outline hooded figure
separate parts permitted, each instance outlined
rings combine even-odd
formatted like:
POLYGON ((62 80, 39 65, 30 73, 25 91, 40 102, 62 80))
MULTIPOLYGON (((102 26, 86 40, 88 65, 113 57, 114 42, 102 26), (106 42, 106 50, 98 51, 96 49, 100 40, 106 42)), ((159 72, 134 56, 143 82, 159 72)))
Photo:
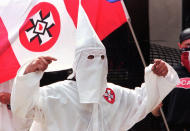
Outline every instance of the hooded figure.
POLYGON ((77 33, 76 42, 75 57, 73 67, 73 73, 70 77, 75 77, 80 101, 80 103, 93 103, 93 108, 91 120, 89 126, 91 128, 98 131, 104 129, 100 129, 103 121, 102 121, 97 117, 101 116, 102 108, 99 104, 101 99, 103 96, 107 87, 107 83, 108 65, 105 47, 104 46, 100 40, 92 27, 87 15, 81 5, 80 3, 79 5, 79 13, 78 18, 77 33))
POLYGON ((74 63, 73 68, 73 74, 71 75, 75 76, 78 89, 78 91, 80 99, 80 103, 99 103, 100 99, 103 95, 107 86, 107 81, 108 65, 105 47, 104 46, 93 29, 84 10, 80 5, 79 7, 79 13, 77 29, 77 38, 74 63))
POLYGON ((79 6, 78 30, 77 37, 77 45, 75 54, 75 58, 73 66, 73 73, 70 78, 76 77, 76 81, 68 80, 63 81, 39 88, 39 83, 44 71, 53 59, 52 57, 40 57, 25 65, 20 68, 15 79, 11 97, 11 107, 13 114, 25 119, 32 119, 34 122, 29 131, 122 131, 130 129, 133 125, 142 119, 158 105, 162 100, 175 86, 179 80, 177 75, 173 68, 166 64, 162 61, 158 64, 151 65, 145 69, 145 83, 142 84, 141 87, 134 90, 127 89, 107 82, 106 78, 108 70, 108 66, 105 48, 94 31, 80 3, 79 6), (155 75, 152 70, 157 68, 166 70, 161 70, 155 75), (161 73, 165 71, 164 75, 161 73))

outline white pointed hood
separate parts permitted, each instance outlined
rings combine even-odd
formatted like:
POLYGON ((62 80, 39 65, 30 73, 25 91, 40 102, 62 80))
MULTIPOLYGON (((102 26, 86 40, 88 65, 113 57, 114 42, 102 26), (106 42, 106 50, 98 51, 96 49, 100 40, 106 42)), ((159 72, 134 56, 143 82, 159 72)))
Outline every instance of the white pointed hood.
POLYGON ((78 17, 77 34, 77 44, 75 52, 75 57, 73 67, 73 75, 75 76, 79 95, 81 104, 82 103, 99 103, 100 98, 103 94, 106 88, 107 82, 108 65, 107 60, 106 51, 104 46, 97 35, 92 26, 84 10, 81 5, 80 3, 79 6, 79 13, 78 17))

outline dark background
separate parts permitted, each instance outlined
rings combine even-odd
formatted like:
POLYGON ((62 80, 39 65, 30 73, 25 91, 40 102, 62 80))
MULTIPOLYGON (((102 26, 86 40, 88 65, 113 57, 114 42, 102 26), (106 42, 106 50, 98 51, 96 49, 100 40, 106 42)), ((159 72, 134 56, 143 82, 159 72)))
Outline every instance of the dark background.
MULTIPOLYGON (((140 85, 144 80, 144 67, 141 60, 135 44, 129 28, 127 23, 126 23, 111 34, 103 40, 103 42, 106 48, 109 64, 109 70, 108 81, 130 88, 134 88, 136 86, 140 86, 140 85)), ((143 0, 139 1, 135 0, 126 0, 125 2, 128 10, 135 33, 142 51, 147 64, 149 64, 149 38, 148 7, 148 0, 143 0)))
POLYGON ((182 11, 182 28, 185 29, 185 28, 190 27, 190 0, 185 0, 181 1, 183 2, 182 6, 183 4, 182 11))

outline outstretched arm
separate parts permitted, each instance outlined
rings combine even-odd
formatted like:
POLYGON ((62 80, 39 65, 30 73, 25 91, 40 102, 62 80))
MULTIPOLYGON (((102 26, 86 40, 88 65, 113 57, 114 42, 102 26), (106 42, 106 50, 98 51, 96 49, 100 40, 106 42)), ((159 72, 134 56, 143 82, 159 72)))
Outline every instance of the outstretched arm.
POLYGON ((122 99, 121 97, 122 102, 121 107, 122 107, 120 112, 123 112, 124 115, 122 115, 123 119, 123 125, 124 129, 128 129, 134 125, 136 123, 141 120, 159 104, 161 103, 161 102, 164 98, 176 85, 179 81, 178 75, 172 67, 163 61, 161 60, 155 60, 154 64, 153 65, 149 65, 145 70, 145 83, 142 84, 141 88, 138 87, 134 90, 124 89, 123 92, 122 99))
POLYGON ((157 76, 161 76, 165 77, 166 76, 168 72, 168 68, 165 63, 165 62, 160 59, 155 59, 154 61, 154 65, 152 66, 152 70, 157 76))
POLYGON ((41 71, 45 71, 50 63, 52 63, 52 61, 56 61, 57 59, 54 58, 49 56, 42 56, 40 57, 39 57, 30 62, 30 63, 26 68, 24 74, 27 74, 32 72, 41 71))
POLYGON ((36 106, 36 103, 38 103, 40 95, 40 92, 39 83, 44 71, 52 61, 56 60, 55 58, 47 56, 43 56, 37 58, 32 61, 26 66, 21 67, 18 72, 14 82, 12 91, 11 96, 11 107, 13 114, 14 114, 22 118, 30 117, 35 116, 33 115, 35 114, 31 113, 36 106), (30 114, 29 116, 27 115, 30 114))

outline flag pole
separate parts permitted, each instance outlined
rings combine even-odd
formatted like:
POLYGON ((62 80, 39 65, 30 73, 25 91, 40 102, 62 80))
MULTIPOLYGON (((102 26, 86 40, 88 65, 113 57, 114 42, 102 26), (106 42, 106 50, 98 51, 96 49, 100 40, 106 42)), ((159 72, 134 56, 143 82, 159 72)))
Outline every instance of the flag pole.
MULTIPOLYGON (((136 45, 138 51, 141 58, 142 62, 144 66, 145 67, 146 67, 146 63, 141 50, 135 34, 131 23, 131 20, 126 7, 124 1, 125 0, 121 0, 121 2, 125 15, 126 18, 128 22, 127 22, 129 26, 131 32, 136 45)), ((161 115, 162 117, 167 130, 168 131, 170 131, 169 127, 167 123, 166 118, 162 109, 162 106, 160 109, 161 115)))
POLYGON ((170 131, 169 127, 166 120, 162 107, 160 107, 160 110, 164 123, 167 130, 168 131, 170 131))
POLYGON ((141 50, 138 42, 135 34, 132 26, 130 17, 128 13, 127 8, 126 8, 123 0, 121 0, 121 2, 125 15, 126 18, 128 22, 127 22, 129 26, 131 32, 136 45, 138 51, 141 58, 142 62, 144 66, 145 67, 146 67, 146 63, 141 50))

